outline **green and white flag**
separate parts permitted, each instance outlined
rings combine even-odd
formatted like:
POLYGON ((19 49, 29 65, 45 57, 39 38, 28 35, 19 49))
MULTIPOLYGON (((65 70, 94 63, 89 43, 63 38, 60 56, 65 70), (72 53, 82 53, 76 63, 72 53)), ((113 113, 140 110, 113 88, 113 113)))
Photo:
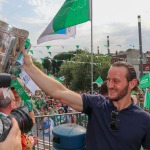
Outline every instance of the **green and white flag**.
POLYGON ((56 78, 56 80, 62 83, 65 79, 65 77, 63 75, 62 77, 56 78))
POLYGON ((38 44, 41 44, 40 43, 52 40, 62 39, 66 39, 71 37, 75 37, 76 31, 76 25, 89 21, 91 18, 91 10, 90 12, 91 4, 91 0, 66 0, 51 22, 50 22, 46 28, 40 36, 37 41, 38 44))
POLYGON ((91 19, 90 16, 91 18, 90 12, 90 8, 91 0, 66 0, 56 15, 53 20, 53 29, 55 32, 59 30, 79 24, 89 21, 91 19))
POLYGON ((150 112, 150 91, 147 89, 146 88, 145 97, 144 104, 144 108, 150 112))
POLYGON ((98 86, 98 87, 102 86, 100 85, 103 84, 103 80, 100 76, 95 80, 96 81, 92 83, 96 83, 98 86))
POLYGON ((45 34, 51 34, 56 33, 56 32, 69 27, 75 26, 75 25, 83 23, 89 21, 91 18, 90 8, 91 0, 66 0, 51 22, 47 27, 44 32, 43 32, 41 36, 45 34))
POLYGON ((140 78, 139 83, 139 88, 142 88, 140 89, 150 87, 150 73, 149 73, 147 74, 146 74, 140 78))

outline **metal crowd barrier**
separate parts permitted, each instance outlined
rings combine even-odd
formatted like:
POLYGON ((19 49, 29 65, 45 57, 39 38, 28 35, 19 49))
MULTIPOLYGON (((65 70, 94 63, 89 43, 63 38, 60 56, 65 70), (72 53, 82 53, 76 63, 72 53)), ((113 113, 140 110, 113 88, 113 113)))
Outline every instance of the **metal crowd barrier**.
POLYGON ((84 114, 79 112, 74 112, 76 113, 69 113, 59 114, 51 115, 35 116, 36 120, 36 123, 32 130, 32 132, 33 136, 37 136, 38 138, 38 142, 35 147, 36 150, 52 150, 52 141, 53 137, 52 132, 53 127, 54 127, 61 124, 70 123, 75 123, 82 126, 86 128, 88 120, 87 115, 84 114))

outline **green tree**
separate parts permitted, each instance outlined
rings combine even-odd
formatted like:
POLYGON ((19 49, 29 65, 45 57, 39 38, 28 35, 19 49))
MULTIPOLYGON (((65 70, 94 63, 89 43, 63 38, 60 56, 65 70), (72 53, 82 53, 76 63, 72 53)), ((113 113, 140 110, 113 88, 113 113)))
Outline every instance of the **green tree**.
MULTIPOLYGON (((66 61, 66 62, 62 64, 60 69, 59 76, 65 76, 65 80, 64 81, 67 86, 69 86, 69 88, 76 91, 77 90, 90 90, 91 86, 91 54, 86 51, 76 55, 70 61, 66 61)), ((93 81, 94 81, 99 77, 97 76, 101 76, 103 80, 106 80, 108 70, 110 66, 110 60, 111 58, 107 56, 95 55, 93 57, 93 81)))
POLYGON ((40 69, 40 70, 44 72, 44 69, 42 64, 35 60, 33 60, 34 65, 40 69))
POLYGON ((42 64, 45 69, 48 69, 46 70, 50 72, 52 68, 52 62, 51 62, 49 57, 45 57, 44 60, 44 62, 42 64))
POLYGON ((63 52, 58 54, 53 57, 52 64, 52 73, 56 76, 58 76, 58 72, 60 71, 60 67, 64 61, 68 61, 73 60, 74 57, 78 54, 88 53, 86 52, 88 51, 79 49, 75 51, 63 52))

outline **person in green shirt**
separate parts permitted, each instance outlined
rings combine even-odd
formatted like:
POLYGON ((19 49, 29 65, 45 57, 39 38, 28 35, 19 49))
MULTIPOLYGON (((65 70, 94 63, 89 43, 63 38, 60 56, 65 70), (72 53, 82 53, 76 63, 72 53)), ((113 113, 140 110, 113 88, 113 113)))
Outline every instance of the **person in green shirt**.
POLYGON ((36 109, 40 110, 41 102, 40 97, 36 97, 35 104, 36 109))

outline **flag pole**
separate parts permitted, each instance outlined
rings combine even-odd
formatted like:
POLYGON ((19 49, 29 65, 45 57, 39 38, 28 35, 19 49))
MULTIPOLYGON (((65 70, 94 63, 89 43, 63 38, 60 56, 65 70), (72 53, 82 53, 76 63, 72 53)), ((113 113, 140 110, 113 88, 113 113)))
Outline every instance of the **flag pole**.
POLYGON ((92 5, 92 0, 90 0, 90 10, 91 24, 91 94, 93 94, 93 18, 92 5))

